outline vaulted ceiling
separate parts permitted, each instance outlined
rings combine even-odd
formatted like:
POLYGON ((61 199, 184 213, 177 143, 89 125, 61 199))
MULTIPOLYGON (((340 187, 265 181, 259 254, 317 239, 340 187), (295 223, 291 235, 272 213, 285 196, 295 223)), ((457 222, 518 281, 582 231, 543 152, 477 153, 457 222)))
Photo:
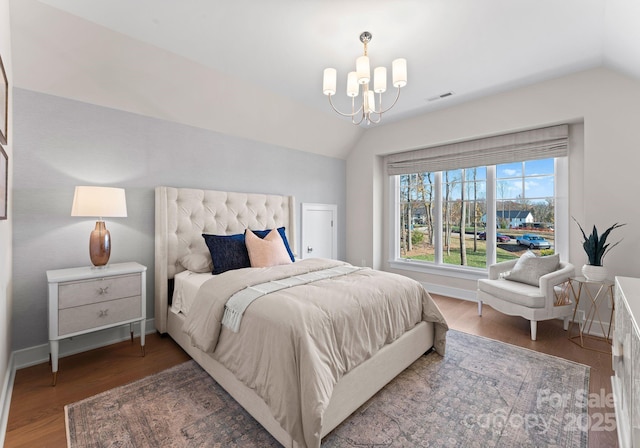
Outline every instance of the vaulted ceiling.
POLYGON ((392 122, 487 95, 601 65, 640 79, 638 48, 640 41, 640 2, 633 0, 344 0, 233 0, 11 0, 13 76, 14 86, 240 135, 245 132, 229 120, 256 128, 245 136, 343 158, 351 145, 366 128, 356 128, 332 111, 321 89, 323 68, 331 66, 338 70, 337 104, 346 110, 346 76, 363 50, 358 35, 365 30, 374 34, 368 50, 373 65, 391 66, 391 61, 399 56, 408 60, 408 82, 396 107, 385 116, 385 122, 392 122), (309 133, 322 128, 322 138, 315 146, 302 142, 303 136, 292 135, 283 142, 269 132, 286 120, 309 133), (453 95, 438 98, 449 91, 453 95), (157 102, 164 95, 166 103, 157 102))

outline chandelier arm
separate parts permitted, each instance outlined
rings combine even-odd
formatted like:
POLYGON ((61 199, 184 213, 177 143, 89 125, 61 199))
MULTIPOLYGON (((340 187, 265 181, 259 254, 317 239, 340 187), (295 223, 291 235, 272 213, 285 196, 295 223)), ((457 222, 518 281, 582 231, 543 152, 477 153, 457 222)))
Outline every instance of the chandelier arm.
MULTIPOLYGON (((382 114, 387 112, 394 107, 398 100, 399 99, 401 87, 397 87, 397 94, 395 99, 391 105, 387 108, 383 110, 381 106, 381 111, 376 111, 374 110, 373 112, 379 115, 383 115, 382 114)), ((382 103, 382 94, 379 94, 380 102, 381 105, 382 103)))
MULTIPOLYGON (((359 120, 357 122, 355 119, 355 114, 351 117, 352 124, 357 125, 361 124, 363 121, 365 117, 365 113, 363 111, 362 113, 359 120)), ((358 109, 361 110, 362 108, 358 109)))
POLYGON ((360 125, 363 121, 367 115, 365 112, 364 101, 364 96, 363 98, 363 102, 361 106, 358 110, 359 111, 355 111, 355 97, 352 97, 352 111, 353 115, 351 119, 353 125, 360 125), (357 122, 355 119, 355 115, 359 112, 361 112, 360 117, 360 118, 357 122))
POLYGON ((350 114, 348 113, 344 113, 340 111, 336 108, 332 102, 331 97, 333 95, 328 95, 328 98, 331 106, 335 112, 343 116, 352 118, 356 115, 361 112, 362 108, 362 106, 356 111, 350 114))
POLYGON ((368 120, 369 123, 377 124, 381 122, 382 116, 382 112, 378 113, 379 112, 372 112, 375 113, 377 116, 378 114, 378 119, 376 120, 373 119, 371 114, 369 115, 368 120))

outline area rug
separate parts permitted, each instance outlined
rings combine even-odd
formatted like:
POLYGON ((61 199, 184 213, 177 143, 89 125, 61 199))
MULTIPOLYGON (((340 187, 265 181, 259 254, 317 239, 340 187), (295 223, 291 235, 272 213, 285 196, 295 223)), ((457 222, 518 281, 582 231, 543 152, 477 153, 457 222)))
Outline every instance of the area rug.
MULTIPOLYGON (((589 386, 589 367, 507 344, 451 330, 448 332, 446 357, 431 352, 419 359, 322 440, 323 447, 588 447, 588 430, 582 422, 588 421, 587 397, 589 386)), ((68 448, 97 447, 279 447, 278 443, 192 360, 180 365, 132 383, 65 406, 68 448)))

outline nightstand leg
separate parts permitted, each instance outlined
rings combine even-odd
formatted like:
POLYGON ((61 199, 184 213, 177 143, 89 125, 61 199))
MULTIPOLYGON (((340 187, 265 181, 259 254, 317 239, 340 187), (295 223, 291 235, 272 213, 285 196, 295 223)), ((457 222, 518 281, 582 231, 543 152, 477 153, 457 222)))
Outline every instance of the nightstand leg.
POLYGON ((53 378, 52 382, 52 386, 56 386, 57 378, 58 367, 59 347, 59 341, 55 340, 50 340, 50 354, 53 378))
POLYGON ((146 327, 146 323, 145 319, 144 319, 140 321, 140 335, 141 347, 142 355, 144 358, 145 354, 145 337, 146 333, 145 331, 146 327))
POLYGON ((131 342, 132 344, 134 340, 134 336, 133 323, 130 323, 130 336, 131 342))

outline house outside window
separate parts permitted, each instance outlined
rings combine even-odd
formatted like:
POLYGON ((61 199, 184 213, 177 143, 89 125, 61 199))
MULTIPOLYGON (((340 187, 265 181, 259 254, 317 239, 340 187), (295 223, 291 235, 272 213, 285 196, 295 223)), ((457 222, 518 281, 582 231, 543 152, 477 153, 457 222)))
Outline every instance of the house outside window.
MULTIPOLYGON (((533 226, 534 218, 531 210, 513 210, 510 208, 498 206, 498 210, 496 212, 496 219, 500 228, 520 228, 529 226, 533 226)), ((487 221, 487 215, 485 214, 482 218, 483 225, 486 225, 487 221)))

